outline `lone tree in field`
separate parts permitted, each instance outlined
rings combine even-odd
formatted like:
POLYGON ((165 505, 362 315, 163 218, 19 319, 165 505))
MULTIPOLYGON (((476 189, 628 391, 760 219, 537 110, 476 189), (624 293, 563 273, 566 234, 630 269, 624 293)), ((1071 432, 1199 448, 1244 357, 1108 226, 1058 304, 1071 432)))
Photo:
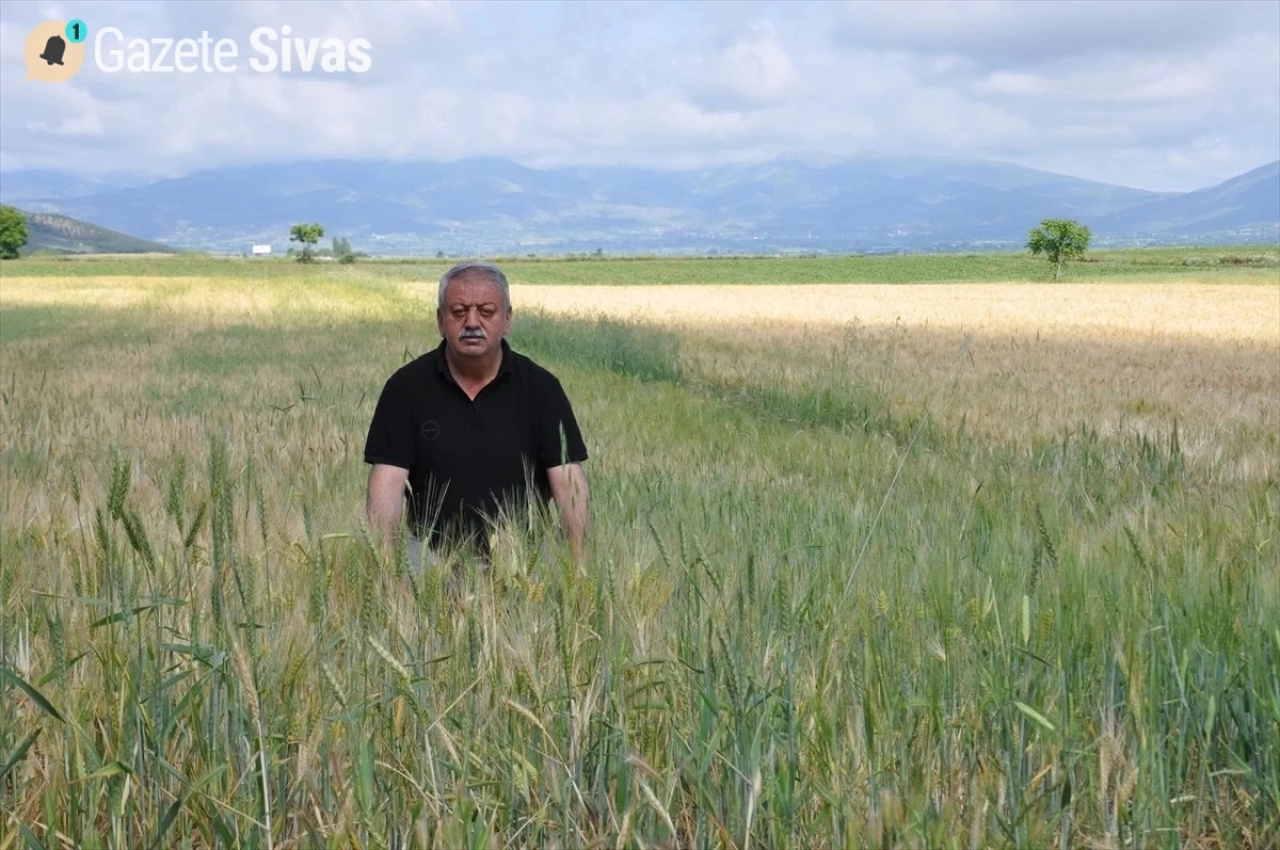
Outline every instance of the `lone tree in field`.
POLYGON ((298 262, 311 262, 313 258, 312 248, 324 234, 324 228, 319 224, 296 224, 291 227, 290 241, 298 241, 304 246, 298 258, 298 262))
POLYGON ((1068 260, 1081 257, 1086 253, 1091 236, 1089 228, 1073 220, 1059 219, 1044 219, 1040 226, 1030 231, 1027 246, 1033 255, 1045 255, 1046 259, 1054 265, 1054 281, 1058 280, 1064 265, 1068 260))
POLYGON ((18 257, 20 249, 26 245, 29 238, 29 234, 24 214, 19 210, 11 206, 0 206, 0 259, 12 259, 18 257))

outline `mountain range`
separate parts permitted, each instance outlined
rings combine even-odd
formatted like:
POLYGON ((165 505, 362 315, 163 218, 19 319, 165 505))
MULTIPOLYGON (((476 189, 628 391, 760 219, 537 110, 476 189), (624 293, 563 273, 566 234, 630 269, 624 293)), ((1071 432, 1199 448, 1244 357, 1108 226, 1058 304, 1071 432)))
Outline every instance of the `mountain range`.
POLYGON ((1280 242, 1280 160, 1211 187, 1188 193, 1158 193, 1071 177, 1000 162, 933 158, 863 157, 823 161, 784 157, 767 163, 674 171, 621 167, 530 168, 504 159, 476 158, 449 162, 309 161, 225 167, 153 182, 128 173, 86 178, 50 170, 0 171, 0 201, 34 212, 63 214, 177 248, 244 253, 255 243, 286 249, 291 224, 319 221, 329 236, 346 236, 355 249, 377 254, 545 253, 602 250, 614 253, 892 252, 1022 247, 1028 230, 1047 217, 1073 218, 1091 227, 1097 245, 1280 242))

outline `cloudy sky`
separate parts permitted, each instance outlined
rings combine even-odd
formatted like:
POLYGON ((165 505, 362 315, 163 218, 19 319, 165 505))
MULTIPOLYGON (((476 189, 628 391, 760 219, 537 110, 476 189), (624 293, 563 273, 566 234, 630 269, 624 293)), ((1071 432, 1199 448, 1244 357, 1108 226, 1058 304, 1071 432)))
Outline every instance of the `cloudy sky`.
POLYGON ((0 169, 49 167, 84 175, 119 170, 171 176, 220 165, 329 157, 438 160, 483 155, 507 157, 528 165, 617 164, 680 168, 794 155, 844 157, 865 153, 989 158, 1153 190, 1199 189, 1280 157, 1280 0, 1248 2, 988 2, 598 2, 497 3, 427 2, 36 2, 0 2, 0 169), (104 27, 117 27, 127 39, 229 38, 238 46, 236 72, 107 73, 95 64, 94 37, 104 27), (255 27, 285 28, 297 39, 368 40, 370 67, 365 73, 258 72, 248 66, 255 27), (85 66, 70 82, 56 84, 26 79, 22 45, 38 22, 83 19, 91 32, 85 66))

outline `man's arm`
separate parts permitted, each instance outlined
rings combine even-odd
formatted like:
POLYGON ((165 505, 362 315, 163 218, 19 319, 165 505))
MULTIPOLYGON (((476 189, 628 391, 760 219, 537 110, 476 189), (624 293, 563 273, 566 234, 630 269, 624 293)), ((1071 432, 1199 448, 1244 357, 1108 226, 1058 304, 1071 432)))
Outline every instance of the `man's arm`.
POLYGON ((368 483, 366 507, 370 530, 388 555, 394 553, 400 531, 403 525, 404 515, 405 494, 409 471, 405 468, 384 464, 373 464, 368 483))
POLYGON ((583 540, 590 525, 589 490, 585 473, 579 463, 569 463, 547 469, 548 479, 553 499, 559 511, 563 528, 570 541, 575 558, 581 560, 583 553, 583 540))

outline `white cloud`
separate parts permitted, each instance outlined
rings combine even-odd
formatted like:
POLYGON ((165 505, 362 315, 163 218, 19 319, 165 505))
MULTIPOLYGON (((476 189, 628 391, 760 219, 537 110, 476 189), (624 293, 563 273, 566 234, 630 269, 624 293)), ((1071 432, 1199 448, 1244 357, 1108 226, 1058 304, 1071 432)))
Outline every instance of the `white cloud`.
POLYGON ((685 71, 688 81, 687 86, 696 101, 712 110, 760 107, 777 103, 795 92, 800 81, 799 75, 787 51, 780 42, 773 26, 766 21, 753 26, 753 32, 707 57, 698 56, 688 63, 685 71))
POLYGON ((835 40, 845 45, 968 57, 981 67, 1051 66, 1066 60, 1109 55, 1130 56, 1195 52, 1226 38, 1253 31, 1275 31, 1279 25, 1274 2, 1225 2, 1221 0, 1110 0, 1106 2, 1009 2, 1005 0, 914 0, 909 3, 872 3, 847 0, 834 30, 835 40))
POLYGON ((442 159, 493 154, 532 164, 610 163, 676 167, 756 160, 794 152, 839 156, 870 152, 993 158, 1155 189, 1195 189, 1280 157, 1280 17, 1272 3, 988 3, 495 3, 359 2, 97 3, 90 7, 22 2, 0 2, 0 167, 55 167, 80 172, 131 170, 169 174, 219 165, 298 158, 442 159), (105 74, 88 65, 72 82, 56 86, 26 81, 20 52, 26 31, 41 19, 75 14, 95 27, 111 24, 140 37, 209 35, 236 39, 244 53, 254 27, 290 25, 298 38, 369 39, 374 68, 362 75, 206 74, 152 76, 105 74))

